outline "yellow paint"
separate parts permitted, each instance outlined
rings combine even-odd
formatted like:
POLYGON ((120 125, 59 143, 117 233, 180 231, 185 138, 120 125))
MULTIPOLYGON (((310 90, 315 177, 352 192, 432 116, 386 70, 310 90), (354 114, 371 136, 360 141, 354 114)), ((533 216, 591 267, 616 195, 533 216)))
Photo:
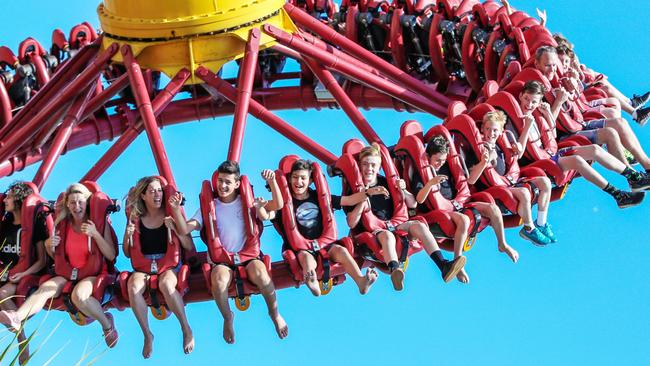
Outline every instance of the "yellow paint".
MULTIPOLYGON (((114 42, 130 45, 134 55, 142 67, 160 71, 172 78, 182 67, 194 71, 200 64, 216 72, 227 62, 243 57, 249 32, 254 28, 261 28, 263 24, 270 24, 291 33, 295 31, 296 27, 282 8, 286 0, 210 0, 104 0, 97 9, 104 36, 103 46, 107 47, 114 42)), ((260 41, 260 50, 273 46, 276 42, 262 31, 260 41)), ((112 61, 123 62, 122 55, 118 52, 112 61)), ((192 78, 189 83, 201 82, 192 78)))

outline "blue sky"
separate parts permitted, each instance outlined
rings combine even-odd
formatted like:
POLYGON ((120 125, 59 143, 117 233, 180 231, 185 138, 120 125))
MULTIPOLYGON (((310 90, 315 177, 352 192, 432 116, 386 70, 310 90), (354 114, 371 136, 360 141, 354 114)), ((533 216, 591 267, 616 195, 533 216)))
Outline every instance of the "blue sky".
MULTIPOLYGON (((406 278, 406 289, 401 293, 394 292, 387 277, 382 275, 369 294, 361 297, 350 279, 327 296, 315 299, 304 288, 279 291, 280 310, 289 324, 290 336, 282 342, 276 337, 262 300, 254 297, 250 311, 236 314, 237 344, 226 346, 221 337, 222 321, 213 302, 188 305, 188 316, 196 337, 196 350, 189 356, 182 354, 180 330, 173 317, 165 321, 150 320, 156 338, 152 360, 141 360, 142 337, 131 311, 113 312, 120 335, 118 347, 101 355, 96 365, 205 364, 209 362, 255 364, 365 364, 375 360, 383 364, 406 362, 415 364, 502 365, 644 364, 650 362, 647 338, 650 287, 644 269, 650 259, 644 227, 650 202, 621 212, 611 198, 580 179, 572 185, 563 201, 553 203, 549 216, 560 242, 541 249, 519 239, 515 230, 508 230, 508 242, 520 252, 520 261, 514 266, 505 255, 498 254, 491 230, 484 232, 468 255, 469 285, 444 284, 429 259, 420 254, 412 259, 406 278)), ((580 0, 568 2, 513 2, 513 6, 534 15, 535 6, 547 7, 550 30, 561 32, 575 43, 581 61, 604 73, 626 94, 645 92, 650 88, 650 77, 645 69, 650 52, 645 38, 649 35, 642 14, 650 14, 650 3, 635 1, 619 6, 614 2, 580 0)), ((165 128, 162 134, 179 187, 188 197, 186 209, 190 214, 197 208, 201 180, 208 178, 226 154, 231 118, 220 118, 165 128)), ((59 27, 67 33, 71 26, 86 20, 98 26, 94 1, 69 0, 64 3, 28 1, 0 3, 0 13, 5 15, 0 33, 0 44, 16 49, 20 41, 31 35, 48 47, 52 29, 59 27)), ((30 330, 42 322, 36 342, 41 342, 60 321, 61 325, 33 361, 38 366, 60 350, 53 365, 72 365, 87 349, 95 347, 93 356, 105 351, 98 326, 76 327, 63 312, 41 313, 27 323, 30 330)), ((291 153, 306 154, 251 116, 248 121, 241 168, 251 176, 259 194, 267 195, 259 175, 262 168, 275 168, 281 156, 291 153)), ((338 155, 345 138, 361 137, 341 111, 286 111, 278 114, 338 155)), ((156 172, 145 136, 141 136, 98 182, 113 197, 123 197, 138 178, 156 172)), ((60 160, 42 193, 51 200, 73 180, 80 178, 111 144, 104 143, 69 153, 60 160)), ((427 127, 440 122, 430 116, 379 110, 363 112, 387 143, 394 143, 402 120, 417 118, 427 127)), ((272 228, 266 228, 262 248, 275 259, 280 258, 280 244, 272 228)), ((0 181, 1 189, 15 179, 31 179, 37 166, 0 181)), ((634 127, 643 145, 650 149, 650 130, 634 127)), ((124 217, 122 212, 112 219, 120 236, 124 229, 124 217)), ((623 178, 604 172, 616 186, 624 186, 623 178)), ((331 180, 332 192, 340 191, 340 181, 331 180)), ((344 222, 339 215, 340 231, 344 233, 344 222)), ((129 266, 121 257, 120 268, 129 266)), ((204 245, 197 239, 196 245, 201 251, 204 245)))

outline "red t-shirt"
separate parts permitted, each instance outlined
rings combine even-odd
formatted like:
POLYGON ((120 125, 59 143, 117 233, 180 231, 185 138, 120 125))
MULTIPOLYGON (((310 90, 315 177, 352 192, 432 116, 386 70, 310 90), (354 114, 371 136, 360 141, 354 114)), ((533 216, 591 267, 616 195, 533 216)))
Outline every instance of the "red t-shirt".
POLYGON ((72 225, 68 225, 66 236, 65 253, 71 266, 75 268, 83 268, 87 263, 90 253, 88 249, 88 236, 84 234, 75 232, 72 227, 72 225))

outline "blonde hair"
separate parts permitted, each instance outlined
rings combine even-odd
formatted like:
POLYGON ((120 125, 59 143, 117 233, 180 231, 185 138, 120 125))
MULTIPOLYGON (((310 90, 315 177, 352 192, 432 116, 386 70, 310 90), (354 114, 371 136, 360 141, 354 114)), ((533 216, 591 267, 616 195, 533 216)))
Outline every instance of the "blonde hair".
POLYGON ((374 142, 369 146, 367 146, 361 149, 359 153, 358 158, 359 162, 365 158, 370 156, 374 156, 378 157, 381 161, 380 145, 378 143, 374 142))
POLYGON ((67 201, 70 195, 75 194, 82 194, 84 199, 87 201, 92 194, 88 188, 84 185, 80 183, 74 183, 68 187, 64 193, 63 198, 58 202, 56 206, 57 216, 55 220, 55 225, 57 225, 64 220, 67 219, 70 214, 67 205, 67 201))
POLYGON ((144 215, 147 211, 146 206, 142 198, 142 194, 144 194, 148 186, 153 182, 158 181, 162 185, 162 181, 156 176, 148 176, 142 178, 137 182, 135 186, 129 193, 127 199, 127 210, 130 210, 130 216, 140 217, 144 215))
POLYGON ((495 110, 497 111, 491 111, 486 113, 484 116, 482 122, 484 126, 486 123, 491 122, 496 124, 503 130, 505 126, 506 122, 506 116, 504 112, 499 110, 495 110))

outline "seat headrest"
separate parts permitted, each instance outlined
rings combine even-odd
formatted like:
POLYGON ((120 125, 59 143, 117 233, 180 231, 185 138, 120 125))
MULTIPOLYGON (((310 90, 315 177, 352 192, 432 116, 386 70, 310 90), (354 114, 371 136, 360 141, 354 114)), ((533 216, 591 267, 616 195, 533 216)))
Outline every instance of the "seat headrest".
POLYGON ((280 160, 278 168, 280 170, 286 175, 290 174, 291 173, 291 169, 293 165, 296 161, 300 159, 300 157, 296 155, 287 155, 280 160))
POLYGON ((400 137, 403 137, 411 135, 416 135, 416 136, 421 138, 422 136, 423 131, 421 126, 419 122, 415 120, 406 120, 402 125, 400 129, 400 137))

